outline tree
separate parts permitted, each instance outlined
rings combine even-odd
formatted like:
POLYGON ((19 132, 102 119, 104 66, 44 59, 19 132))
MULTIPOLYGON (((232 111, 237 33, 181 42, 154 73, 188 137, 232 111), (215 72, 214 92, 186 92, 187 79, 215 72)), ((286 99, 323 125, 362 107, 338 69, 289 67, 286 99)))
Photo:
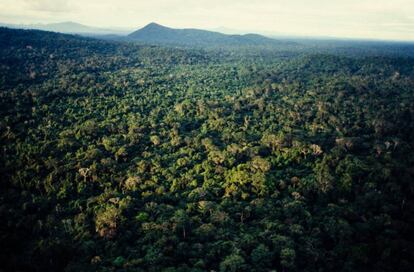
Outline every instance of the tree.
POLYGON ((118 228, 122 218, 121 217, 121 211, 117 208, 113 206, 109 206, 104 209, 100 211, 96 214, 95 224, 96 228, 96 230, 100 236, 106 238, 111 239, 115 237, 117 233, 118 228))
POLYGON ((290 248, 285 248, 281 250, 280 255, 280 262, 283 268, 292 269, 295 267, 295 263, 296 253, 294 249, 290 248))
POLYGON ((225 272, 232 272, 241 271, 243 270, 245 266, 245 262, 244 258, 237 253, 232 253, 234 254, 229 255, 226 257, 224 259, 220 264, 220 271, 225 272))
POLYGON ((262 244, 259 244, 251 253, 251 259, 254 266, 258 268, 262 268, 262 269, 270 266, 272 259, 271 253, 266 245, 262 244))

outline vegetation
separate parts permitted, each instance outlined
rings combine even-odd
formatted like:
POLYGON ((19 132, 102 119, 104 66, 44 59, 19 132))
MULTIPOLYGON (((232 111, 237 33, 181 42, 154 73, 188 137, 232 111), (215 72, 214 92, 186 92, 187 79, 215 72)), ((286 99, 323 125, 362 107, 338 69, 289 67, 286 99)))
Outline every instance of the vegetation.
POLYGON ((360 51, 335 48, 331 50, 260 48, 225 50, 173 48, 104 41, 46 32, 0 29, 0 223, 0 270, 9 271, 413 271, 414 242, 411 234, 414 216, 414 59, 403 52, 399 56, 389 54, 392 44, 366 54, 367 47, 360 51))

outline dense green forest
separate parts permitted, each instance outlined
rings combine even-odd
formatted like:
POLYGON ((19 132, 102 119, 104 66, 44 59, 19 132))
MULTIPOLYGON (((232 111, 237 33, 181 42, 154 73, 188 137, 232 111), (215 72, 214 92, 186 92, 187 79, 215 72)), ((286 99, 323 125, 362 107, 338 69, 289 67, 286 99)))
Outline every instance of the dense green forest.
POLYGON ((107 41, 39 31, 26 31, 1 28, 0 36, 0 271, 316 271, 414 271, 414 260, 414 136, 414 45, 404 44, 349 43, 299 44, 291 47, 243 48, 189 48, 154 46, 125 42, 107 41))

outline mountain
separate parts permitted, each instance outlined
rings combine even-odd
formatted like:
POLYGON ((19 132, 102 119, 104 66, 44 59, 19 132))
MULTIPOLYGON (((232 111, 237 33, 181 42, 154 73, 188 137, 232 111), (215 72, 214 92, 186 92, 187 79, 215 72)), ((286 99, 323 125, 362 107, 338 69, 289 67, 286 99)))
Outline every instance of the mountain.
POLYGON ((229 35, 217 32, 197 29, 175 29, 160 25, 156 23, 151 23, 146 26, 128 35, 130 40, 151 44, 165 44, 178 45, 201 46, 267 46, 285 44, 293 44, 295 43, 284 41, 280 41, 256 34, 236 35, 229 35))
POLYGON ((57 23, 45 25, 43 28, 45 30, 64 33, 109 33, 112 31, 107 29, 96 28, 73 22, 63 22, 61 23, 57 23))
POLYGON ((112 34, 121 35, 125 35, 131 32, 124 29, 109 29, 99 28, 88 26, 74 22, 60 22, 62 23, 42 24, 32 24, 26 25, 20 24, 22 25, 16 24, 0 24, 2 26, 10 28, 21 29, 32 29, 48 31, 70 34, 107 35, 112 34))

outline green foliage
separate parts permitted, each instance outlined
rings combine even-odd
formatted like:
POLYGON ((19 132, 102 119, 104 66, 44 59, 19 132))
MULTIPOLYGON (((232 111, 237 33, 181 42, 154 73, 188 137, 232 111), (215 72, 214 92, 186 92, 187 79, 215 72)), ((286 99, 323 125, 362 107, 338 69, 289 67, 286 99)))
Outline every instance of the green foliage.
POLYGON ((282 249, 280 254, 281 266, 285 268, 292 269, 294 268, 296 255, 295 250, 290 248, 284 248, 286 249, 282 249))
POLYGON ((220 271, 225 272, 230 272, 243 271, 245 261, 243 257, 235 253, 236 254, 232 254, 224 258, 224 259, 220 264, 220 271))
POLYGON ((251 257, 252 263, 256 268, 262 269, 267 267, 271 267, 272 257, 272 255, 269 249, 266 245, 262 244, 261 244, 255 248, 251 253, 251 257))
POLYGON ((102 41, 54 33, 0 29, 0 223, 0 270, 9 271, 375 271, 412 271, 414 255, 411 231, 413 227, 414 129, 414 59, 406 55, 391 56, 401 45, 358 44, 351 48, 333 47, 321 54, 317 49, 244 48, 218 50, 171 48, 102 41))
POLYGON ((122 256, 118 256, 113 262, 113 265, 117 267, 122 267, 125 263, 126 261, 122 256))

